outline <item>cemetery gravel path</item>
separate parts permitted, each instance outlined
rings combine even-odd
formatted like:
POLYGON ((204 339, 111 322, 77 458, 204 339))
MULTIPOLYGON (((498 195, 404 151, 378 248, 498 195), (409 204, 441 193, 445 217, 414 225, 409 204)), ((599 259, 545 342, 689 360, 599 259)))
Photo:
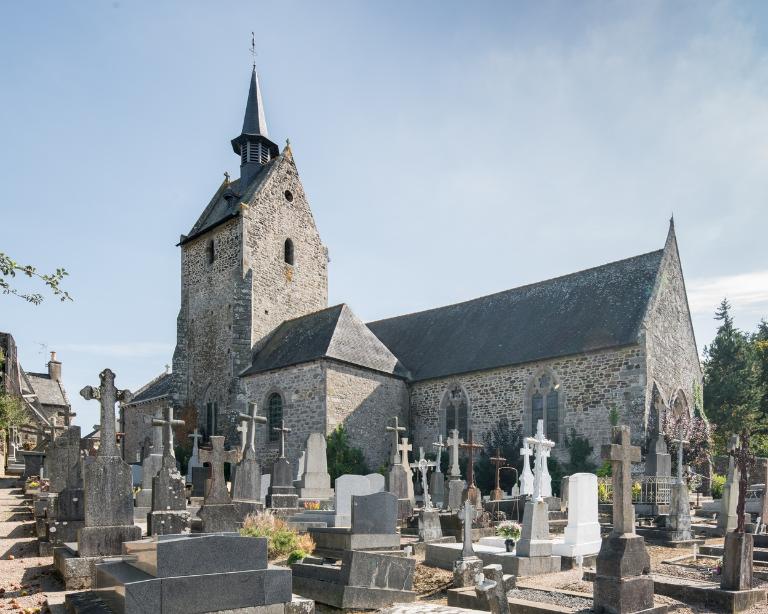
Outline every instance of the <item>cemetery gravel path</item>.
POLYGON ((34 535, 34 524, 30 501, 24 499, 19 483, 15 477, 0 477, 0 612, 11 611, 29 614, 51 612, 63 612, 62 606, 64 597, 63 586, 54 576, 52 570, 52 557, 39 557, 37 551, 37 541, 34 535))

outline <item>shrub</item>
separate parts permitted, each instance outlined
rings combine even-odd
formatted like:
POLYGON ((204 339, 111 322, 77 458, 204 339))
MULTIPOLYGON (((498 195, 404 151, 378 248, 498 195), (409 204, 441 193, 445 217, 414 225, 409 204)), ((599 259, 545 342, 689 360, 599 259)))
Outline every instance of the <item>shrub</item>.
POLYGON ((565 468, 568 474, 581 473, 579 472, 593 473, 597 467, 590 459, 593 452, 593 446, 586 437, 577 434, 572 427, 570 435, 565 437, 565 445, 569 452, 570 461, 565 468))
POLYGON ((305 558, 309 554, 304 551, 300 549, 296 549, 291 552, 288 557, 287 562, 288 565, 299 562, 305 558))
POLYGON ((598 482, 598 501, 601 503, 609 503, 611 499, 609 493, 607 485, 602 482, 598 482))
POLYGON ((610 407, 608 419, 611 425, 615 427, 619 425, 620 418, 620 414, 615 404, 610 407))
MULTIPOLYGON (((485 435, 484 441, 485 445, 483 453, 475 457, 474 477, 480 490, 487 492, 494 488, 496 470, 489 458, 496 456, 496 450, 500 451, 502 457, 506 459, 508 466, 516 467, 519 471, 523 468, 519 451, 522 446, 523 429, 520 423, 510 425, 507 417, 502 417, 485 435)), ((512 488, 515 480, 515 473, 510 471, 502 471, 500 475, 500 485, 503 490, 508 491, 512 488)), ((466 458, 462 457, 460 461, 460 467, 463 475, 466 475, 466 458)), ((448 451, 443 452, 445 464, 441 463, 444 470, 448 470, 448 451)))
POLYGON ((261 513, 247 515, 239 534, 249 537, 264 537, 268 539, 268 556, 270 560, 276 559, 286 556, 295 551, 303 551, 305 557, 314 551, 315 544, 309 535, 300 535, 293 529, 289 528, 286 522, 267 510, 261 513))
POLYGON ((632 487, 632 496, 633 500, 638 500, 641 495, 642 491, 641 484, 638 482, 633 482, 632 487))
POLYGON ((612 477, 612 466, 610 461, 606 460, 600 468, 596 472, 597 477, 612 477))
POLYGON ((724 486, 726 481, 726 477, 719 474, 713 473, 711 483, 711 491, 713 499, 717 499, 722 498, 724 486))
POLYGON ((328 471, 333 482, 338 477, 345 474, 351 474, 366 475, 369 471, 363 453, 360 449, 352 446, 349 441, 349 437, 343 425, 339 425, 334 431, 327 436, 327 457, 328 471))

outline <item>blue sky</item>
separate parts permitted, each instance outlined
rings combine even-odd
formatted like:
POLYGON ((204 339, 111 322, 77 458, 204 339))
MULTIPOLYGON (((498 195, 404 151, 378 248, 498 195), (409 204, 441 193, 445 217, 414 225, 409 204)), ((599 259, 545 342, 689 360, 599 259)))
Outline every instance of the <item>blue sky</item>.
POLYGON ((454 302, 661 248, 673 212, 700 346, 714 334, 713 310, 724 294, 732 300, 738 326, 751 329, 768 311, 768 251, 765 247, 768 182, 768 50, 766 3, 636 2, 112 2, 4 2, 0 3, 0 250, 43 269, 66 266, 72 304, 49 300, 38 308, 0 295, 0 328, 15 335, 26 370, 43 371, 49 349, 58 351, 69 395, 84 427, 97 422, 98 406, 77 395, 107 365, 117 373, 118 386, 137 389, 171 362, 179 300, 179 235, 189 230, 227 170, 237 177, 238 161, 229 144, 241 127, 250 68, 250 31, 256 31, 259 67, 271 137, 280 144, 289 137, 322 236, 330 251, 330 302, 346 302, 366 321, 454 302))

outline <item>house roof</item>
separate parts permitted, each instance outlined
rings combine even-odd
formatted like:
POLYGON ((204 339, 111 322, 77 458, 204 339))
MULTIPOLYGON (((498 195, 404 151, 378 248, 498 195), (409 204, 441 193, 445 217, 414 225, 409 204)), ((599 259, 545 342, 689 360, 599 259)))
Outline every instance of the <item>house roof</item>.
POLYGON ((172 373, 165 372, 160 375, 138 390, 133 396, 131 401, 125 405, 133 405, 151 400, 168 396, 171 391, 172 385, 172 373))
POLYGON ((283 322, 270 336, 263 347, 255 353, 251 366, 241 374, 248 375, 308 362, 323 358, 327 358, 378 371, 405 377, 407 373, 397 359, 354 314, 345 303, 297 318, 283 322))
POLYGON ((26 372, 28 379, 33 391, 37 396, 38 401, 43 405, 64 406, 70 406, 60 382, 52 378, 46 373, 36 373, 26 372))
POLYGON ((408 370, 413 381, 429 379, 523 363, 635 343, 651 296, 664 251, 653 252, 461 303, 369 323, 368 327, 408 370))

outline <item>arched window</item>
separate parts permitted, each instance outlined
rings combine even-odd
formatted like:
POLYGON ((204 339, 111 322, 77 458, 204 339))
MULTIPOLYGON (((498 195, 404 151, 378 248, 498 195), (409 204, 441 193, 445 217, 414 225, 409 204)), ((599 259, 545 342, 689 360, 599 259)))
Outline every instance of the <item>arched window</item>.
POLYGON ((208 241, 206 248, 207 259, 209 264, 213 263, 215 259, 215 245, 213 239, 208 241))
POLYGON ((279 440, 279 434, 273 430, 276 427, 281 427, 283 419, 283 401, 282 396, 278 393, 274 393, 269 396, 267 404, 268 432, 268 442, 274 442, 279 440))
POLYGON ((560 435, 563 430, 563 397, 560 385, 550 372, 546 371, 536 375, 529 385, 529 408, 526 425, 529 434, 534 435, 537 428, 538 420, 543 420, 544 431, 547 438, 557 443, 560 439, 560 435))
POLYGON ((291 239, 286 239, 284 246, 284 260, 286 264, 293 265, 294 263, 294 245, 291 239))
POLYGON ((450 386, 445 392, 441 401, 441 420, 443 423, 443 434, 445 438, 451 436, 451 431, 455 429, 459 430, 459 437, 466 441, 468 437, 469 427, 469 401, 465 391, 458 383, 450 386))

